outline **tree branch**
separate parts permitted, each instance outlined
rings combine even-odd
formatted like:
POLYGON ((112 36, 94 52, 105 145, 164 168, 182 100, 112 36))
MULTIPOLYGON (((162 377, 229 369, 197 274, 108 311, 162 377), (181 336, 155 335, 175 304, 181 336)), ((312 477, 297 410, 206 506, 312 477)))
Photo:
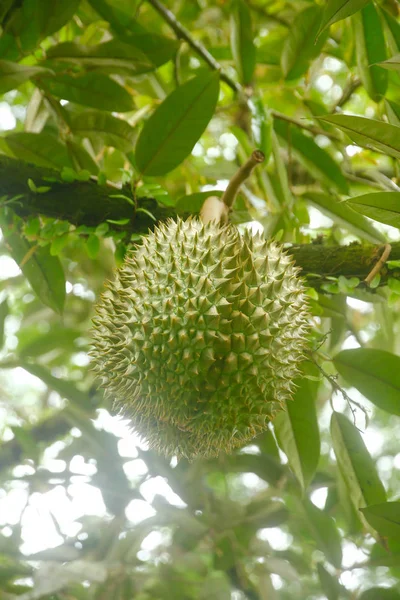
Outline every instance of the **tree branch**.
MULTIPOLYGON (((146 213, 135 211, 134 207, 122 198, 112 198, 118 190, 109 185, 100 186, 94 181, 69 183, 62 181, 59 173, 51 169, 35 166, 13 158, 0 155, 0 196, 6 201, 21 193, 22 197, 12 204, 13 210, 22 217, 41 215, 67 221, 77 226, 82 225, 95 227, 109 219, 115 220, 130 219, 129 223, 123 226, 110 224, 111 228, 144 235, 155 223, 146 213), (51 186, 51 190, 45 193, 33 193, 27 183, 28 178, 32 179, 37 186, 51 186)), ((293 257, 307 279, 307 284, 318 289, 326 276, 358 277, 362 280, 366 278, 381 254, 381 247, 368 244, 354 243, 347 246, 327 246, 316 243, 290 246, 287 250, 293 257)), ((153 198, 138 198, 137 208, 144 208, 152 213, 157 221, 164 221, 168 218, 178 216, 174 207, 161 207, 153 198)), ((400 260, 400 242, 392 244, 391 260, 400 260)), ((134 200, 129 187, 121 189, 121 193, 134 200)), ((387 272, 383 269, 381 282, 386 282, 387 272)), ((398 273, 391 272, 396 277, 398 273)))

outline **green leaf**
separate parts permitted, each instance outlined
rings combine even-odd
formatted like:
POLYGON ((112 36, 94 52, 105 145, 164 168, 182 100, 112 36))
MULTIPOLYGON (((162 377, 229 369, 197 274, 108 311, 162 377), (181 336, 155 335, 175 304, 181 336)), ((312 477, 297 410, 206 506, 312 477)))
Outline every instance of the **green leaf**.
POLYGON ((217 190, 218 191, 212 190, 205 192, 199 192, 184 196, 178 199, 176 204, 176 208, 177 212, 181 214, 188 213, 193 213, 191 214, 199 213, 202 206, 204 202, 208 197, 213 196, 217 196, 221 197, 224 192, 217 190))
POLYGON ((334 411, 331 420, 331 433, 334 451, 336 456, 338 467, 348 489, 350 497, 356 509, 364 507, 370 504, 382 503, 386 501, 386 492, 377 474, 375 464, 371 457, 357 428, 343 415, 334 411))
POLYGON ((56 377, 49 372, 51 371, 40 365, 31 363, 26 360, 19 360, 18 363, 21 367, 44 382, 49 388, 55 391, 63 398, 67 399, 79 409, 89 408, 91 402, 90 397, 75 386, 74 384, 67 380, 56 377))
POLYGON ((4 298, 0 303, 0 349, 3 347, 5 340, 4 332, 5 320, 9 313, 9 308, 7 298, 4 298))
POLYGON ((400 25, 394 16, 391 15, 388 11, 381 7, 380 8, 380 12, 384 19, 385 26, 386 32, 386 36, 389 50, 393 54, 397 54, 400 50, 400 25))
POLYGON ((348 183, 336 161, 324 150, 315 143, 312 138, 307 136, 302 133, 295 127, 290 127, 288 123, 275 118, 274 125, 274 129, 282 139, 283 138, 288 145, 293 150, 296 157, 312 175, 317 181, 322 183, 327 186, 335 188, 339 192, 343 194, 348 194, 348 183))
POLYGON ((136 134, 135 129, 123 120, 106 113, 88 110, 82 112, 71 119, 71 130, 76 134, 82 137, 86 137, 96 143, 114 147, 118 149, 122 152, 129 152, 133 149, 136 134))
POLYGON ((392 101, 385 99, 384 101, 387 115, 389 123, 398 127, 400 127, 400 105, 392 101))
POLYGON ((65 286, 65 278, 62 266, 57 256, 51 256, 49 246, 35 247, 16 232, 6 234, 5 241, 7 246, 13 259, 17 262, 32 288, 42 302, 51 308, 56 312, 61 314, 63 311, 66 293, 65 286))
POLYGON ((400 192, 396 192, 380 192, 367 194, 351 198, 346 204, 358 212, 370 218, 394 227, 400 228, 400 192))
POLYGON ((288 36, 285 41, 281 57, 281 67, 285 78, 289 80, 297 78, 301 76, 307 71, 310 61, 319 55, 326 39, 326 35, 321 36, 315 43, 321 17, 321 9, 314 5, 307 8, 296 15, 293 25, 289 30, 288 36))
POLYGON ((82 332, 78 329, 74 329, 62 327, 52 327, 52 329, 46 333, 32 337, 32 335, 27 336, 26 331, 22 329, 19 334, 19 341, 17 349, 18 354, 21 358, 32 357, 34 358, 55 350, 64 349, 72 351, 77 351, 77 346, 75 343, 78 338, 82 336, 82 332))
POLYGON ((89 258, 94 259, 96 258, 99 252, 100 248, 100 241, 96 234, 90 234, 86 242, 86 248, 89 258))
POLYGON ((40 66, 33 66, 23 65, 13 62, 4 60, 0 60, 0 94, 3 94, 18 87, 20 85, 36 75, 46 73, 48 74, 52 72, 48 69, 40 66))
POLYGON ((400 600, 400 593, 394 588, 375 587, 364 591, 359 597, 358 600, 400 600))
POLYGON ((387 412, 400 416, 400 357, 383 350, 368 348, 358 348, 354 349, 344 350, 335 356, 333 360, 336 368, 343 378, 359 391, 374 404, 387 412))
POLYGON ((331 25, 355 13, 367 5, 372 0, 328 0, 325 5, 324 11, 322 17, 319 32, 320 33, 326 29, 331 25))
POLYGON ((317 563, 317 569, 318 575, 322 589, 328 600, 339 600, 340 596, 341 586, 337 579, 330 574, 324 567, 321 563, 317 563))
POLYGON ((68 3, 63 0, 35 0, 36 10, 41 21, 41 33, 44 38, 56 32, 68 22, 73 17, 79 6, 81 0, 68 0, 68 3))
POLYGON ((252 116, 251 126, 253 137, 256 147, 260 149, 264 154, 265 158, 264 164, 267 165, 272 152, 272 133, 274 121, 269 109, 265 106, 260 98, 253 94, 251 98, 249 98, 248 103, 252 116))
POLYGON ((39 133, 17 132, 6 135, 4 139, 9 149, 14 157, 39 166, 56 168, 58 171, 66 165, 72 166, 66 147, 56 138, 52 135, 44 132, 39 133))
POLYGON ((386 537, 400 539, 400 502, 386 502, 381 504, 371 505, 360 509, 368 522, 381 536, 386 537))
POLYGON ((244 0, 235 0, 233 4, 231 15, 231 45, 232 53, 239 76, 240 81, 245 85, 251 84, 256 64, 256 49, 254 44, 250 11, 244 0))
POLYGON ((386 48, 381 19, 374 4, 369 4, 353 17, 355 31, 356 55, 359 75, 365 89, 372 100, 378 102, 385 93, 387 88, 388 82, 387 73, 375 64, 385 60, 386 56, 386 48))
POLYGON ((86 46, 73 42, 65 42, 54 46, 49 49, 47 53, 47 59, 68 63, 68 64, 81 66, 89 70, 100 70, 104 73, 112 73, 132 75, 139 75, 156 69, 157 67, 142 51, 130 44, 117 40, 111 40, 107 42, 92 46, 86 46))
POLYGON ((163 175, 175 168, 187 157, 207 126, 214 113, 218 98, 219 90, 219 74, 215 72, 211 74, 200 75, 190 80, 171 93, 156 110, 146 123, 139 137, 136 147, 136 162, 139 170, 146 175, 163 175))
POLYGON ((357 145, 371 149, 396 158, 400 158, 400 128, 383 122, 356 116, 342 115, 329 115, 318 119, 332 124, 343 130, 357 145))
POLYGON ((102 110, 121 112, 131 111, 135 108, 132 96, 127 90, 103 73, 90 72, 82 75, 76 76, 65 74, 59 74, 54 77, 43 77, 37 81, 37 85, 46 92, 54 95, 59 98, 94 108, 102 110))
POLYGON ((313 478, 318 464, 320 453, 320 440, 315 403, 318 383, 303 378, 292 400, 285 403, 285 412, 280 413, 274 420, 274 429, 280 446, 287 456, 291 468, 295 474, 303 490, 307 488, 313 478))
POLYGON ((348 202, 339 202, 333 197, 329 195, 316 192, 307 192, 305 199, 341 226, 345 228, 361 238, 373 243, 381 243, 386 241, 385 236, 380 232, 365 218, 348 206, 348 202))
POLYGON ((400 70, 400 54, 397 54, 382 62, 379 62, 380 67, 390 70, 400 70))
POLYGON ((199 600, 230 600, 231 596, 231 586, 226 574, 221 571, 212 571, 202 582, 201 588, 199 591, 199 600))
POLYGON ((333 518, 318 508, 306 497, 303 501, 303 505, 308 525, 318 547, 325 555, 328 561, 337 568, 341 567, 342 558, 341 537, 334 521, 333 518))

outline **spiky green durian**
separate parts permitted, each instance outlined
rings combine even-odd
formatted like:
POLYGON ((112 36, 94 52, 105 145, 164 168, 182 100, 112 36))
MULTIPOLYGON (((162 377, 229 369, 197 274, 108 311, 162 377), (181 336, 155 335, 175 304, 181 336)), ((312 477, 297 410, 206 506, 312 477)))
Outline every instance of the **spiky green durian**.
POLYGON ((179 220, 157 226, 142 243, 127 255, 113 282, 109 283, 97 306, 98 317, 94 319, 94 338, 93 361, 103 386, 123 415, 130 418, 134 427, 152 447, 168 455, 176 454, 184 457, 209 456, 241 446, 263 430, 285 401, 291 398, 305 348, 308 329, 308 308, 304 287, 292 260, 276 242, 266 242, 260 235, 242 234, 231 224, 222 225, 212 222, 205 225, 197 219, 179 220))

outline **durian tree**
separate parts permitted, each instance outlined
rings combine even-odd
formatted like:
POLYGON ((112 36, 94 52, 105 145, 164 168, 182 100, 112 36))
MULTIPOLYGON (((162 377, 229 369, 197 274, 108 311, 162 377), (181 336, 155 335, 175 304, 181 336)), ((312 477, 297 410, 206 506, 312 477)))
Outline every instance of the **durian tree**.
POLYGON ((0 418, 0 597, 9 600, 163 600, 281 600, 400 600, 400 423, 400 232, 400 4, 395 0, 68 0, 1 0, 0 5, 0 418))

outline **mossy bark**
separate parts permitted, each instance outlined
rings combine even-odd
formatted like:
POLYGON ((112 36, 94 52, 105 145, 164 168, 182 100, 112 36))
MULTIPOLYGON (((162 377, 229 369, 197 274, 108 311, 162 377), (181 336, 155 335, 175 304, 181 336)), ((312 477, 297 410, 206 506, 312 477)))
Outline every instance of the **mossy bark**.
MULTIPOLYGON (((11 206, 21 218, 38 214, 68 221, 75 225, 96 226, 110 219, 116 221, 129 218, 129 223, 122 226, 110 224, 113 229, 123 229, 133 233, 144 234, 154 225, 154 221, 144 212, 136 212, 135 207, 124 199, 112 197, 118 194, 123 194, 134 200, 129 185, 120 190, 111 185, 99 185, 93 179, 86 182, 77 181, 70 183, 63 181, 59 172, 49 168, 35 166, 7 156, 0 156, 0 195, 6 201, 18 195, 23 195, 11 206), (28 179, 32 180, 36 187, 50 186, 50 190, 44 193, 33 193, 28 184, 28 179)), ((368 244, 354 243, 347 246, 328 246, 322 242, 293 246, 287 249, 307 277, 308 285, 318 287, 327 276, 339 276, 365 278, 381 255, 382 247, 368 244)), ((151 198, 137 198, 137 208, 144 208, 153 214, 157 221, 163 221, 169 217, 177 216, 173 207, 163 207, 151 198)), ((390 259, 400 259, 400 243, 394 243, 392 247, 390 259)), ((384 282, 387 272, 384 268, 382 272, 384 282)), ((390 275, 399 276, 395 271, 390 275)))

